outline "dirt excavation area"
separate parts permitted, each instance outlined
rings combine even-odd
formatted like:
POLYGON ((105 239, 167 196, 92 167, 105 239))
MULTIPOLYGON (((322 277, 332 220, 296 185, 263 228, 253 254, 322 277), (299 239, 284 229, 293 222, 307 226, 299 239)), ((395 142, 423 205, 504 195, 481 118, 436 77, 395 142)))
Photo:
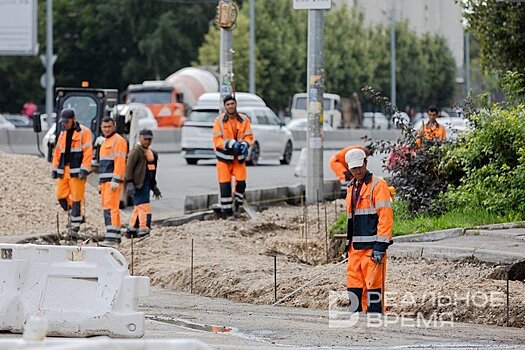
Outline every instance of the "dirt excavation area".
MULTIPOLYGON (((154 227, 151 237, 133 243, 125 238, 118 248, 126 257, 135 275, 149 276, 153 286, 179 291, 257 304, 271 304, 275 301, 274 280, 274 261, 276 265, 277 300, 307 283, 306 287, 281 304, 289 306, 327 309, 330 296, 337 298, 344 307, 346 291, 345 283, 346 263, 336 265, 340 259, 335 251, 335 243, 326 241, 326 229, 334 222, 337 213, 344 211, 344 201, 338 201, 310 207, 285 206, 269 208, 259 213, 259 217, 253 221, 244 216, 234 221, 218 220, 211 215, 207 220, 191 222, 177 227, 154 227), (327 246, 331 260, 327 263, 327 246)), ((474 261, 448 262, 442 260, 402 259, 389 258, 388 264, 386 304, 389 312, 400 315, 447 321, 460 321, 500 326, 506 324, 506 281, 494 278, 502 268, 474 261)), ((56 202, 54 193, 55 182, 50 176, 50 165, 40 157, 0 154, 0 239, 8 236, 12 239, 53 234, 57 231, 56 218, 58 212, 60 232, 66 233, 67 218, 56 202)), ((87 186, 85 215, 87 223, 81 230, 82 235, 102 235, 103 223, 98 193, 94 187, 87 186)), ((510 326, 525 328, 525 283, 510 281, 510 326)))

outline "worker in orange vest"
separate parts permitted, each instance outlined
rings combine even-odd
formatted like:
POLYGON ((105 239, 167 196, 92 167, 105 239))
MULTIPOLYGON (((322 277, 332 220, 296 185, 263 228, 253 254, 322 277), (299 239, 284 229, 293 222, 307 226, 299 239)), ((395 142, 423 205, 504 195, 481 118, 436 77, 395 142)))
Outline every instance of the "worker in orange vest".
POLYGON ((428 117, 428 122, 423 124, 422 128, 418 132, 416 140, 417 147, 422 147, 423 138, 429 141, 433 140, 437 140, 441 141, 446 138, 446 131, 445 127, 437 122, 438 113, 439 113, 438 109, 434 106, 430 106, 427 111, 428 117))
POLYGON ((104 117, 101 123, 101 129, 104 139, 99 150, 99 181, 105 227, 105 240, 99 245, 108 247, 120 243, 121 239, 121 233, 120 228, 121 224, 120 215, 120 199, 125 178, 126 164, 126 159, 128 148, 127 141, 120 135, 116 131, 116 122, 110 117, 104 117))
POLYGON ((214 149, 217 159, 217 172, 220 191, 220 203, 221 213, 223 218, 231 218, 234 212, 241 208, 244 201, 244 194, 246 187, 246 182, 247 172, 245 163, 248 157, 249 149, 253 143, 253 135, 249 118, 245 115, 241 114, 237 112, 237 103, 234 96, 228 94, 223 101, 226 112, 221 114, 215 119, 213 129, 213 139, 214 149), (232 196, 232 177, 235 177, 235 202, 232 196))
POLYGON ((361 145, 354 145, 345 147, 329 158, 329 162, 330 168, 339 179, 340 181, 340 198, 346 198, 347 188, 349 184, 352 179, 352 176, 348 168, 345 160, 345 156, 348 151, 354 149, 362 149, 369 156, 369 150, 361 145))
POLYGON ((52 164, 52 178, 57 179, 56 197, 59 203, 64 210, 69 212, 71 232, 73 234, 77 234, 83 221, 82 210, 81 205, 84 200, 86 180, 91 170, 91 163, 93 158, 92 131, 76 121, 74 109, 63 109, 60 115, 59 122, 63 125, 63 129, 60 133, 54 149, 52 164))
POLYGON ((345 160, 353 178, 349 186, 346 200, 347 206, 347 238, 345 251, 348 255, 347 278, 347 288, 351 305, 351 310, 356 312, 365 311, 371 313, 384 313, 384 285, 386 277, 386 250, 392 242, 393 214, 389 190, 386 182, 381 178, 375 176, 367 170, 366 153, 361 149, 352 149, 346 153, 345 160), (366 293, 366 305, 363 301, 365 294, 366 293))

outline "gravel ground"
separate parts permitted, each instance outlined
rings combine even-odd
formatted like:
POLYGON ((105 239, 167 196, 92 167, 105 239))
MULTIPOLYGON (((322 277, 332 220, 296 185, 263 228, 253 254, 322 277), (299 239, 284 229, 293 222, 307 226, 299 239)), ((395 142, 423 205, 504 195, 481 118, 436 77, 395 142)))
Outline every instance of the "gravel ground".
MULTIPOLYGON (((189 223, 179 227, 154 229, 151 237, 133 244, 133 270, 135 274, 149 276, 153 285, 177 291, 189 292, 191 288, 191 254, 193 241, 193 293, 258 304, 270 304, 274 302, 273 266, 275 255, 277 263, 277 294, 279 299, 320 275, 323 276, 282 304, 296 307, 327 308, 329 291, 345 291, 345 264, 333 268, 333 262, 326 266, 325 206, 321 205, 318 212, 316 205, 306 208, 286 206, 271 208, 262 212, 255 222, 243 217, 236 221, 210 220, 189 223)), ((503 326, 506 322, 505 295, 506 281, 488 278, 499 268, 472 261, 454 262, 396 259, 390 259, 388 265, 387 288, 387 304, 390 312, 415 316, 416 312, 426 317, 450 317, 454 320, 503 326)), ((58 213, 62 235, 66 233, 67 217, 57 204, 54 194, 55 182, 49 175, 51 166, 43 159, 32 156, 11 155, 0 152, 0 216, 0 236, 20 236, 56 234, 56 218, 58 213)), ((95 188, 88 184, 86 196, 86 222, 80 233, 86 235, 96 235, 103 227, 100 199, 95 188)), ((520 282, 510 282, 510 324, 517 327, 525 327, 525 285, 520 282)), ((326 204, 327 227, 333 222, 337 213, 344 210, 343 201, 326 204)), ((125 238, 119 249, 131 263, 131 242, 125 238)))

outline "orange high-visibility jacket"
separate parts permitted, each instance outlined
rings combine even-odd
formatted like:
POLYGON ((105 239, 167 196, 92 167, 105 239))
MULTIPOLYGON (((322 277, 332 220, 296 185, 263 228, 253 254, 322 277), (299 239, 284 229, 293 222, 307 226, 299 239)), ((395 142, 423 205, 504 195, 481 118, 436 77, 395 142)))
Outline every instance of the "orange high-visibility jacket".
POLYGON ((99 182, 101 183, 111 181, 120 183, 124 181, 126 169, 126 159, 128 148, 127 141, 120 135, 115 133, 108 138, 106 138, 100 147, 99 158, 99 182))
POLYGON ((368 172, 361 187, 360 194, 357 202, 353 209, 352 197, 356 185, 355 178, 350 184, 346 199, 347 207, 347 240, 353 242, 353 248, 357 250, 370 248, 374 250, 385 251, 392 242, 393 214, 388 186, 384 179, 375 176, 368 172))
MULTIPOLYGON (((70 165, 69 163, 71 177, 77 177, 81 169, 91 173, 91 164, 93 157, 92 135, 91 130, 82 125, 76 123, 72 137, 72 141, 70 153, 70 165)), ((67 130, 62 130, 59 136, 54 149, 54 154, 52 162, 53 170, 57 172, 58 176, 62 178, 64 174, 65 159, 64 159, 66 144, 66 136, 67 130)))
POLYGON ((329 164, 332 170, 340 180, 341 182, 345 182, 351 180, 351 176, 345 159, 345 156, 348 151, 354 149, 362 149, 366 153, 368 152, 363 146, 359 145, 352 146, 348 146, 342 149, 332 156, 331 156, 329 160, 329 164))
POLYGON ((213 140, 215 153, 218 160, 229 163, 233 162, 235 158, 240 162, 244 162, 247 158, 243 155, 235 155, 232 149, 233 146, 236 141, 246 143, 247 147, 250 147, 253 143, 253 134, 249 118, 245 115, 239 113, 234 119, 229 119, 227 115, 224 113, 215 118, 213 129, 213 140))
POLYGON ((423 137, 427 140, 432 140, 436 139, 441 141, 445 139, 446 137, 446 130, 444 126, 436 122, 437 123, 433 126, 429 126, 428 123, 424 124, 422 128, 418 132, 418 136, 416 140, 417 147, 421 147, 422 141, 421 137, 423 134, 423 137))

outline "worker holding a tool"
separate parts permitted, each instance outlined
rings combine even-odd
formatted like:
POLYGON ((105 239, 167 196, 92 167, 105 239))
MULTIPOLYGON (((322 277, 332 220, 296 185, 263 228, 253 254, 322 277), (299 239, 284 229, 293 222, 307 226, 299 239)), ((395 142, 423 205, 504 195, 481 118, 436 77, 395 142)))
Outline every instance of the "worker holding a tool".
POLYGON ((348 255, 347 280, 347 288, 351 304, 351 310, 356 312, 383 313, 384 307, 384 288, 386 276, 386 252, 388 247, 392 242, 393 214, 389 189, 385 180, 370 173, 367 168, 366 152, 358 148, 349 150, 344 157, 353 179, 349 185, 346 201, 347 205, 347 238, 345 251, 348 255))
POLYGON ((237 112, 237 103, 234 96, 228 94, 223 101, 226 112, 221 114, 215 119, 213 129, 213 139, 214 149, 217 159, 217 171, 220 193, 220 202, 221 214, 223 218, 232 218, 234 213, 243 206, 247 174, 245 161, 247 160, 249 149, 253 143, 253 135, 249 118, 245 115, 241 114, 237 112), (235 177, 235 192, 232 198, 232 177, 235 177))
POLYGON ((354 145, 345 147, 329 158, 329 162, 330 168, 340 181, 340 198, 346 198, 347 190, 349 184, 352 179, 352 176, 348 168, 345 160, 345 156, 348 151, 354 149, 361 149, 366 153, 364 154, 370 155, 369 150, 365 147, 361 145, 354 145))
POLYGON ((119 244, 121 240, 121 233, 120 228, 121 224, 120 217, 120 199, 125 178, 127 149, 128 151, 127 141, 120 135, 116 131, 116 122, 110 117, 104 117, 101 122, 101 129, 104 139, 100 147, 99 156, 99 181, 105 227, 105 236, 104 241, 99 245, 109 247, 119 244))

